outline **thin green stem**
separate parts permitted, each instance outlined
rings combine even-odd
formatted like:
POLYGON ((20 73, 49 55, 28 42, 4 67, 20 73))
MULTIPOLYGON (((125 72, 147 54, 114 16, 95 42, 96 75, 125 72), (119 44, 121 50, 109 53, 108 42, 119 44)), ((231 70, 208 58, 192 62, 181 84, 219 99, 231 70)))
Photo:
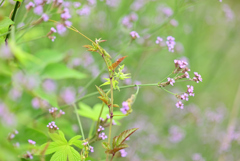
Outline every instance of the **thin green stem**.
MULTIPOLYGON (((19 7, 20 3, 18 0, 15 4, 15 5, 11 19, 13 22, 14 22, 17 11, 18 7, 19 7)), ((7 45, 7 40, 10 35, 10 34, 9 32, 6 36, 5 42, 7 45)), ((11 26, 10 24, 8 31, 10 31, 11 27, 11 26)))
POLYGON ((92 135, 94 127, 94 122, 96 121, 92 121, 91 127, 88 135, 88 137, 89 139, 92 135))
POLYGON ((73 106, 75 110, 76 115, 78 122, 79 126, 83 139, 84 141, 85 139, 85 138, 82 126, 80 119, 80 116, 78 114, 76 105, 74 102, 73 106))
POLYGON ((162 89, 167 92, 171 94, 176 95, 176 94, 169 91, 162 87, 159 87, 162 89))
POLYGON ((38 37, 34 39, 29 40, 17 43, 17 45, 29 42, 37 40, 42 38, 46 38, 47 36, 45 34, 44 36, 38 37))
POLYGON ((162 82, 173 74, 173 72, 171 72, 171 73, 159 82, 159 84, 162 83, 162 82))
POLYGON ((104 101, 102 104, 101 111, 100 111, 97 123, 96 130, 96 134, 97 134, 100 120, 100 116, 101 117, 104 106, 104 101))
POLYGON ((1 7, 2 5, 5 0, 2 0, 0 4, 1 7))

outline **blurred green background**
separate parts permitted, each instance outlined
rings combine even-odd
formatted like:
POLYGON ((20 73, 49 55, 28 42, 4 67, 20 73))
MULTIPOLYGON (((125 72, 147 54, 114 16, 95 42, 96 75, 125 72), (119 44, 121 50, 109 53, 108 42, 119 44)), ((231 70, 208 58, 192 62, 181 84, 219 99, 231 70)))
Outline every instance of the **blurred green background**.
MULTIPOLYGON (((238 116, 240 104, 240 76, 238 72, 240 65, 239 47, 240 41, 240 2, 232 0, 220 2, 216 0, 209 1, 205 0, 167 0, 162 1, 152 0, 132 0, 126 1, 122 0, 112 0, 113 6, 109 5, 111 1, 101 1, 97 0, 97 4, 92 5, 85 1, 80 1, 82 6, 90 5, 91 13, 86 16, 80 16, 76 14, 76 8, 71 10, 73 26, 93 40, 98 37, 108 41, 101 44, 113 57, 121 52, 122 56, 128 56, 123 63, 132 76, 131 85, 137 82, 146 83, 157 83, 174 70, 174 59, 186 59, 192 72, 197 72, 202 75, 203 82, 198 83, 190 82, 194 87, 195 96, 185 103, 184 109, 176 109, 177 98, 156 87, 141 87, 136 101, 133 106, 133 113, 120 121, 122 126, 113 126, 113 136, 128 128, 137 127, 141 128, 128 140, 130 147, 126 149, 128 155, 124 158, 116 158, 116 160, 147 161, 170 160, 170 161, 203 160, 209 161, 218 160, 234 161, 239 159, 240 128, 238 116), (166 47, 161 47, 155 43, 157 36, 163 37, 174 36, 177 43, 174 53, 169 52, 166 47), (135 12, 138 17, 132 24, 131 28, 125 27, 122 23, 123 17, 135 12), (129 35, 131 31, 139 32, 140 38, 132 41, 129 35), (166 8, 171 9, 173 14, 169 16, 165 15, 166 8)), ((101 70, 106 67, 100 55, 96 53, 89 53, 82 46, 91 43, 79 34, 70 30, 63 36, 56 34, 57 39, 53 42, 47 38, 34 39, 46 35, 55 24, 48 21, 31 28, 27 28, 16 32, 16 38, 18 47, 30 54, 35 55, 45 49, 55 52, 63 56, 60 62, 88 76, 83 79, 56 79, 57 88, 53 95, 58 96, 59 105, 64 104, 61 94, 65 87, 72 87, 76 92, 79 87, 84 87, 90 80, 94 79, 101 70), (82 60, 80 64, 75 66, 73 61, 82 60), (83 64, 90 60, 90 64, 83 64)), ((1 63, 5 63, 11 72, 10 76, 3 75, 5 68, 0 69, 0 100, 6 104, 10 112, 14 114, 17 124, 6 126, 6 122, 2 119, 0 138, 1 136, 0 160, 17 160, 17 156, 21 155, 22 151, 12 147, 13 143, 19 142, 20 146, 26 144, 28 139, 36 140, 38 146, 47 141, 45 126, 51 121, 51 117, 47 115, 34 119, 40 114, 48 110, 44 108, 34 109, 31 102, 36 95, 33 90, 21 88, 22 96, 16 100, 11 100, 9 92, 12 88, 19 84, 18 80, 13 79, 14 73, 21 69, 21 66, 12 65, 10 60, 1 59, 1 63), (20 133, 9 143, 6 138, 13 129, 17 129, 20 133)), ((64 132, 68 139, 79 133, 73 107, 64 109, 66 114, 55 121, 59 128, 64 132)), ((135 87, 114 92, 115 102, 120 104, 136 92, 135 87)), ((45 80, 39 78, 38 67, 29 65, 26 73, 35 77, 39 87, 45 80)), ((99 142, 93 144, 95 152, 90 155, 100 160, 105 158, 104 151, 99 142)), ((8 16, 15 5, 7 0, 0 9, 0 16, 8 16)), ((184 91, 189 82, 180 82, 171 87, 165 88, 173 92, 184 91)), ((26 12, 25 3, 19 9, 16 19, 16 26, 20 24, 26 12)), ((102 73, 87 90, 86 94, 96 91, 95 86, 103 83, 101 78, 104 73, 102 73)), ((82 101, 92 107, 101 101, 94 96, 82 101)), ((92 123, 90 119, 82 118, 84 131, 87 135, 92 123)), ((23 22, 27 24, 40 17, 29 13, 23 22)), ((59 14, 52 14, 51 19, 59 21, 59 14)), ((120 86, 127 83, 121 82, 120 86)))

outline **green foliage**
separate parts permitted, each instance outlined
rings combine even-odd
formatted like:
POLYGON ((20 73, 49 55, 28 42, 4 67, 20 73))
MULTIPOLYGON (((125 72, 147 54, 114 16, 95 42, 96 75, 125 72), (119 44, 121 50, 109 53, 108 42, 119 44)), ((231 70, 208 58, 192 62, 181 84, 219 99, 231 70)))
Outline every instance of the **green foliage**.
MULTIPOLYGON (((15 23, 8 17, 2 17, 4 18, 0 20, 0 35, 4 34, 8 32, 8 29, 10 25, 11 25, 15 23)), ((4 36, 0 36, 0 44, 4 43, 5 37, 7 35, 2 35, 4 36)))
POLYGON ((86 78, 86 75, 73 69, 68 68, 66 65, 58 63, 53 63, 55 64, 50 64, 47 66, 46 67, 41 74, 42 78, 45 79, 65 79, 70 78, 81 79, 86 78))
POLYGON ((73 145, 79 147, 77 148, 82 148, 82 141, 78 140, 82 137, 79 135, 78 135, 72 138, 67 142, 67 140, 66 140, 63 132, 59 130, 58 133, 49 133, 50 138, 54 141, 52 142, 48 142, 42 145, 41 144, 40 150, 41 150, 39 154, 44 153, 44 155, 46 155, 54 153, 52 156, 50 161, 66 161, 67 159, 73 161, 79 161, 81 158, 79 152, 72 147, 73 145))
MULTIPOLYGON (((81 102, 79 104, 80 109, 78 110, 78 114, 81 116, 89 118, 93 120, 93 121, 97 121, 99 116, 99 114, 101 110, 102 104, 98 104, 94 105, 94 107, 92 108, 89 106, 81 102)), ((108 108, 103 108, 102 116, 106 116, 109 112, 108 108)))
POLYGON ((107 149, 106 150, 105 153, 109 153, 110 154, 115 155, 115 153, 122 149, 124 149, 128 147, 128 145, 124 143, 127 138, 135 132, 138 128, 132 128, 134 129, 129 129, 124 131, 119 135, 114 137, 113 140, 112 144, 112 148, 111 148, 109 143, 105 142, 102 143, 103 148, 107 149))

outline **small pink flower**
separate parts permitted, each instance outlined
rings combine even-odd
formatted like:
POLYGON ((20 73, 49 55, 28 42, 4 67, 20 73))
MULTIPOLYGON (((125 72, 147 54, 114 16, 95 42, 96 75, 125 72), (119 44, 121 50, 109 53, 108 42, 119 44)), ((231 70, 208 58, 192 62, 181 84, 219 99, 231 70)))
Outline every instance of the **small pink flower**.
POLYGON ((135 31, 131 31, 130 34, 130 35, 132 38, 133 39, 140 38, 139 34, 135 31))
POLYGON ((183 109, 184 108, 184 104, 180 101, 179 100, 176 104, 176 107, 179 108, 183 109))
POLYGON ((175 83, 175 80, 171 78, 167 78, 169 83, 173 86, 173 83, 175 83))

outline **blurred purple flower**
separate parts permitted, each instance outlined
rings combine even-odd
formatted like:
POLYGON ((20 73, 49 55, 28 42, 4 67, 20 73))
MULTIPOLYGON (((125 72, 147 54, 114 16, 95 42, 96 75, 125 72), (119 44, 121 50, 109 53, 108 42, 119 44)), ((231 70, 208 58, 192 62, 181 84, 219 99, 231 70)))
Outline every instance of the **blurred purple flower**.
POLYGON ((133 39, 140 38, 139 34, 135 31, 131 31, 130 34, 130 35, 132 38, 133 39))
POLYGON ((79 2, 73 2, 74 9, 75 8, 77 8, 81 6, 81 3, 79 2))
POLYGON ((30 2, 24 7, 28 10, 26 11, 30 11, 31 8, 35 7, 35 4, 32 2, 30 2))
POLYGON ((62 99, 63 99, 65 103, 69 104, 74 102, 76 98, 75 99, 76 95, 76 92, 73 87, 66 87, 68 88, 64 88, 61 92, 60 95, 62 99))
POLYGON ((18 99, 22 96, 22 91, 16 88, 12 88, 9 92, 9 96, 12 100, 16 101, 18 99))
POLYGON ((61 35, 63 35, 67 30, 67 29, 64 25, 59 23, 60 24, 57 24, 56 28, 58 33, 61 35))
POLYGON ((183 109, 184 108, 184 104, 180 101, 179 100, 176 104, 176 107, 179 108, 183 109))
POLYGON ((3 45, 0 46, 0 58, 8 60, 6 59, 12 59, 13 57, 13 55, 9 47, 3 44, 3 45))
POLYGON ((88 6, 85 6, 81 9, 76 11, 77 14, 81 16, 88 16, 90 14, 91 10, 92 9, 88 6))
POLYGON ((127 151, 126 153, 125 149, 122 149, 118 151, 121 153, 121 157, 126 157, 127 155, 127 151))
POLYGON ((41 15, 43 12, 43 7, 40 5, 36 6, 34 9, 34 13, 38 15, 41 15))
POLYGON ((185 134, 182 130, 181 128, 180 130, 180 128, 176 126, 172 126, 169 130, 169 135, 170 133, 169 140, 169 141, 173 143, 177 143, 183 140, 185 136, 185 134))
POLYGON ((49 20, 49 16, 48 15, 44 13, 42 16, 43 21, 45 21, 45 22, 49 20))

